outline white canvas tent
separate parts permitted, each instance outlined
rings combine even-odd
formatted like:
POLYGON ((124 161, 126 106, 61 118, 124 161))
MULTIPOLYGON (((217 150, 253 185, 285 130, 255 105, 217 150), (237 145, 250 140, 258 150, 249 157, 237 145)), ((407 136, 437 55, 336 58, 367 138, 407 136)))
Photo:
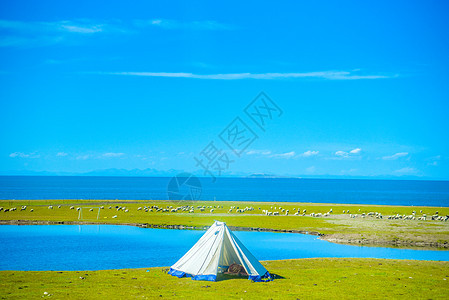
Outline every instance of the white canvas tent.
POLYGON ((224 222, 216 221, 189 251, 170 268, 169 274, 180 278, 185 276, 190 277, 194 280, 203 280, 216 281, 219 270, 227 269, 230 265, 235 264, 242 265, 249 277, 248 279, 255 281, 266 281, 271 280, 270 274, 265 268, 249 251, 238 239, 226 225, 224 222))

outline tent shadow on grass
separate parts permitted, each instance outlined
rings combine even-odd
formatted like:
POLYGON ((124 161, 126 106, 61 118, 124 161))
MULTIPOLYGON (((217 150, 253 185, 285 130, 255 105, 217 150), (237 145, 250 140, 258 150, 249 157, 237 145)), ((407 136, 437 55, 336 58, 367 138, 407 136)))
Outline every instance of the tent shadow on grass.
MULTIPOLYGON (((216 281, 219 282, 219 281, 232 280, 242 280, 240 279, 248 280, 248 276, 238 275, 223 274, 219 274, 217 277, 216 281)), ((275 280, 284 279, 286 278, 280 275, 271 273, 270 274, 272 279, 275 280)))

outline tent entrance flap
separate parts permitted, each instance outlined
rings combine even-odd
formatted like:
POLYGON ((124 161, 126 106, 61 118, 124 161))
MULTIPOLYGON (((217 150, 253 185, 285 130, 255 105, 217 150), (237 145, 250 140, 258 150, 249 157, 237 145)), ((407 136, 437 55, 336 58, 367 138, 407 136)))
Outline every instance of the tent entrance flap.
POLYGON ((231 231, 224 222, 216 221, 189 251, 174 264, 170 269, 169 274, 178 277, 192 277, 193 280, 204 280, 215 281, 218 274, 227 272, 232 265, 235 270, 240 265, 239 274, 248 276, 248 279, 255 281, 264 281, 271 280, 270 274, 231 231))

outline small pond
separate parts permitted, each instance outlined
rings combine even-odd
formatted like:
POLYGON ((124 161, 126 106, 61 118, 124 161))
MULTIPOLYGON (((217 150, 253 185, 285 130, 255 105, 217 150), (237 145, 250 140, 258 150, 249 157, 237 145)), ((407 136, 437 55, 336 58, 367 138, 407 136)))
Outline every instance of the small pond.
MULTIPOLYGON (((107 225, 0 225, 0 270, 90 270, 136 268, 141 268, 172 265, 196 243, 205 231, 156 229, 149 229, 130 226, 107 225)), ((315 236, 288 233, 252 232, 234 231, 235 234, 259 260, 271 260, 322 257, 358 257, 449 261, 449 251, 415 250, 392 248, 357 246, 341 245, 320 240, 315 236)))

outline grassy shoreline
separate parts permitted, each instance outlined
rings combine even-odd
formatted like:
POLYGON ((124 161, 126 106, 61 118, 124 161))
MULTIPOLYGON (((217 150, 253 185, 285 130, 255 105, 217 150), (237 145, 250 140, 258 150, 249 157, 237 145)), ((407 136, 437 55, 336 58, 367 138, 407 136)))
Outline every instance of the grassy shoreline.
POLYGON ((449 249, 449 222, 430 220, 416 220, 424 214, 431 216, 438 212, 439 216, 449 215, 449 207, 428 207, 340 204, 306 203, 286 203, 211 201, 198 201, 192 204, 195 208, 194 212, 182 211, 171 212, 168 206, 175 208, 187 203, 161 200, 0 200, 0 207, 9 208, 16 207, 16 211, 0 212, 0 224, 24 224, 31 222, 67 223, 74 222, 82 222, 108 224, 123 224, 147 227, 170 228, 182 226, 189 228, 205 228, 218 219, 237 229, 297 232, 301 233, 312 232, 331 242, 347 244, 361 244, 383 246, 399 246, 409 248, 419 247, 449 249), (392 215, 411 216, 414 210, 415 220, 387 219, 392 215), (155 206, 169 210, 166 212, 153 210, 146 212, 144 208, 155 206), (278 211, 280 216, 268 216, 263 214, 263 210, 278 211), (78 219, 78 206, 83 208, 83 219, 78 219), (371 212, 383 215, 382 219, 367 215, 371 212), (238 206, 240 210, 249 207, 254 208, 243 212, 236 212, 238 206), (98 207, 102 206, 100 216, 97 221, 98 207), (321 214, 321 217, 311 217, 312 213, 316 215, 321 214), (299 208, 302 215, 295 216, 299 208), (325 217, 323 216, 332 209, 332 213, 325 217), (200 211, 199 206, 205 206, 204 211, 200 211), (26 210, 20 210, 22 206, 27 206, 26 210), (289 210, 288 216, 282 210, 289 210), (118 211, 116 207, 123 207, 118 211))
POLYGON ((165 268, 130 269, 93 271, 0 271, 0 294, 2 299, 29 299, 40 298, 73 299, 128 299, 132 298, 147 299, 175 297, 202 299, 311 299, 336 298, 350 299, 359 298, 381 299, 390 298, 447 299, 449 292, 449 262, 374 259, 325 258, 323 259, 307 259, 268 261, 262 262, 270 272, 279 276, 274 281, 266 283, 253 283, 245 278, 233 278, 215 282, 195 281, 188 278, 179 279, 166 274, 165 268))

